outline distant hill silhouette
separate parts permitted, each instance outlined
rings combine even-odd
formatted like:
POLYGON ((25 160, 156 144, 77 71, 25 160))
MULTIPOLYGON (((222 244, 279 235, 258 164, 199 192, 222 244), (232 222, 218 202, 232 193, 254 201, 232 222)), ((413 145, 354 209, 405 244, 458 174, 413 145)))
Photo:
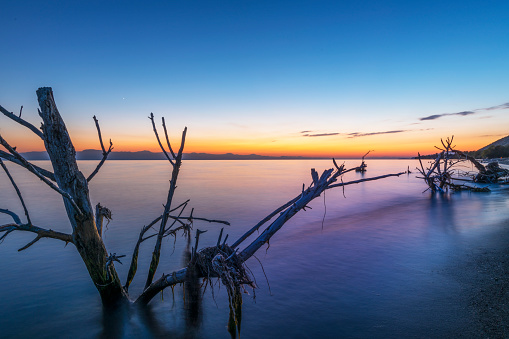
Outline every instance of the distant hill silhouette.
POLYGON ((488 145, 483 147, 478 150, 479 151, 487 150, 489 148, 493 146, 502 146, 506 147, 509 146, 509 135, 507 136, 502 138, 488 145))
MULTIPOLYGON (((316 158, 297 156, 265 156, 253 154, 247 155, 242 155, 230 153, 222 154, 194 153, 183 153, 183 160, 264 160, 303 159, 318 159, 316 158)), ((162 152, 157 153, 149 151, 125 152, 120 152, 112 151, 108 157, 108 160, 165 160, 166 158, 162 152)), ((79 160, 98 160, 102 159, 102 151, 98 150, 89 149, 77 152, 76 158, 79 160)), ((49 160, 49 155, 45 152, 27 152, 21 154, 28 160, 49 160)))
MULTIPOLYGON (((492 143, 481 148, 476 151, 465 151, 465 153, 476 158, 492 158, 507 157, 509 152, 509 135, 502 138, 492 143)), ((421 159, 436 159, 439 153, 434 153, 436 154, 421 155, 421 159)), ((414 157, 416 159, 420 157, 414 157)))

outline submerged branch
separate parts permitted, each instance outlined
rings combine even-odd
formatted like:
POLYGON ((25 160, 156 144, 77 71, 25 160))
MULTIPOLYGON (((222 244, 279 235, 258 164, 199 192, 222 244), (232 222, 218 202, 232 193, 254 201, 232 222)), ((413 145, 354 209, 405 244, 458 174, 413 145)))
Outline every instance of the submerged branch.
MULTIPOLYGON (((312 200, 321 195, 325 190, 336 187, 341 187, 352 184, 381 179, 393 176, 398 176, 407 172, 385 175, 357 180, 339 184, 334 184, 342 174, 358 169, 358 167, 347 170, 344 169, 344 165, 338 166, 334 160, 335 169, 325 170, 319 177, 317 172, 313 168, 311 171, 313 182, 308 188, 302 190, 301 194, 280 207, 266 217, 237 240, 231 248, 224 244, 216 246, 215 248, 229 248, 231 253, 226 260, 235 260, 241 264, 251 257, 260 247, 269 242, 270 238, 292 217, 301 210, 308 207, 308 203, 312 200), (262 225, 271 219, 279 213, 279 215, 254 241, 238 254, 234 249, 262 225)), ((169 274, 165 274, 159 279, 147 286, 135 303, 140 304, 147 304, 151 299, 165 288, 186 281, 187 274, 189 266, 169 274)), ((199 272, 201 276, 207 278, 204 272, 199 272)), ((243 283, 250 284, 249 280, 243 283)))
POLYGON ((394 176, 398 177, 403 174, 408 173, 406 172, 399 172, 401 173, 388 174, 375 177, 366 178, 347 182, 335 184, 328 187, 325 189, 331 189, 337 187, 348 186, 346 185, 356 184, 369 181, 377 180, 389 177, 393 177, 394 176))

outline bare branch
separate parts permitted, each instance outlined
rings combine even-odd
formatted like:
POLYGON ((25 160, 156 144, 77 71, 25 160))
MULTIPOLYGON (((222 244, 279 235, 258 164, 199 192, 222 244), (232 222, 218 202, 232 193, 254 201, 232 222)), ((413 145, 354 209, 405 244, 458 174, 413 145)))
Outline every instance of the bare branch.
POLYGON ((168 135, 164 117, 162 117, 162 125, 165 133, 165 137, 167 142, 167 145, 174 159, 176 156, 171 146, 168 135))
POLYGON ((95 115, 93 117, 96 127, 98 134, 103 157, 100 162, 97 166, 95 170, 91 173, 87 179, 87 182, 90 182, 92 179, 98 172, 104 163, 107 159, 108 156, 111 152, 113 148, 111 138, 109 147, 107 151, 106 150, 104 146, 100 129, 99 123, 95 115))
MULTIPOLYGON (((164 233, 167 231, 166 226, 168 219, 174 194, 177 187, 176 185, 182 160, 183 149, 184 149, 187 127, 185 127, 182 133, 182 138, 180 148, 175 159, 175 163, 172 163, 173 166, 172 175, 170 182, 170 186, 164 212, 163 213, 159 230, 154 248, 145 286, 147 289, 151 284, 159 263, 161 244, 164 233)), ((150 117, 157 140, 162 149, 163 148, 159 139, 153 118, 152 112, 150 117)), ((169 161, 170 160, 169 156, 165 153, 169 161)))
POLYGON ((191 216, 193 217, 186 216, 188 217, 179 217, 171 216, 170 214, 169 218, 176 220, 194 220, 205 221, 211 223, 217 223, 224 224, 229 226, 231 225, 229 222, 221 220, 210 219, 198 217, 191 216))
POLYGON ((0 213, 2 213, 10 215, 13 219, 16 224, 20 224, 22 223, 21 220, 18 215, 14 212, 10 211, 6 209, 0 209, 0 213))
POLYGON ((350 184, 373 180, 376 180, 391 176, 398 176, 405 173, 404 172, 371 178, 362 179, 346 183, 337 184, 333 185, 341 175, 351 170, 354 170, 360 167, 356 167, 347 171, 337 171, 333 173, 333 169, 325 170, 317 181, 318 174, 312 169, 313 184, 303 191, 297 200, 287 208, 264 230, 260 236, 259 236, 239 254, 240 261, 245 261, 253 255, 263 244, 268 243, 271 237, 291 218, 299 211, 305 208, 310 201, 321 195, 321 193, 330 188, 344 186, 350 184))
POLYGON ((136 299, 135 304, 139 304, 143 305, 148 303, 151 299, 161 291, 167 287, 176 285, 176 284, 185 282, 187 274, 187 268, 183 268, 170 274, 165 274, 159 279, 154 282, 148 287, 144 290, 142 294, 136 299))
POLYGON ((181 159, 182 157, 184 147, 186 136, 187 131, 187 127, 185 127, 182 133, 181 142, 180 148, 177 155, 177 158, 181 159))
POLYGON ((108 225, 112 217, 112 211, 98 203, 96 206, 96 212, 95 210, 96 218, 96 226, 100 237, 101 236, 102 238, 102 232, 104 219, 105 217, 108 221, 108 225))
POLYGON ((36 238, 24 246, 18 249, 18 251, 22 251, 28 248, 34 244, 42 238, 40 235, 37 235, 36 238))
POLYGON ((104 146, 100 129, 99 123, 95 115, 94 114, 93 118, 97 130, 100 143, 100 144, 103 154, 107 153, 104 146))
POLYGON ((335 159, 333 158, 332 157, 333 163, 334 165, 337 170, 343 172, 344 170, 344 163, 340 166, 339 167, 335 159))
POLYGON ((452 150, 455 152, 459 155, 464 157, 472 163, 481 174, 486 172, 486 168, 473 157, 462 152, 457 150, 452 150))
POLYGON ((137 271, 137 264, 138 260, 139 248, 141 244, 145 240, 143 237, 146 232, 156 223, 163 217, 161 215, 160 217, 156 219, 151 223, 148 225, 143 227, 140 233, 138 240, 133 251, 131 262, 127 277, 126 282, 123 288, 126 293, 128 292, 128 289, 137 271))
MULTIPOLYGON (((27 169, 28 169, 24 164, 15 157, 12 155, 8 153, 1 150, 0 151, 0 158, 2 158, 18 165, 27 169)), ((53 181, 56 181, 53 173, 40 167, 29 162, 25 160, 28 163, 40 173, 40 174, 53 181)))
MULTIPOLYGON (((305 184, 302 188, 302 193, 286 203, 278 208, 274 211, 268 215, 238 239, 235 242, 231 247, 234 249, 237 247, 264 224, 269 221, 275 216, 283 211, 300 199, 301 199, 304 194, 305 190, 305 184)), ((347 170, 344 169, 344 164, 338 166, 334 158, 333 163, 337 170, 338 176, 347 173, 361 167, 358 167, 347 170)), ((314 172, 318 181, 318 174, 312 168, 312 176, 314 172)))
POLYGON ((11 112, 7 111, 6 109, 1 106, 0 107, 0 111, 6 116, 16 122, 28 128, 29 129, 43 140, 44 140, 44 136, 42 132, 34 126, 28 122, 21 118, 21 110, 19 116, 17 116, 11 112))
POLYGON ((28 248, 36 242, 43 238, 49 238, 61 240, 67 243, 73 243, 72 235, 60 232, 54 231, 50 229, 46 229, 28 224, 8 224, 0 226, 0 233, 5 232, 7 234, 13 231, 24 231, 33 233, 37 234, 37 237, 26 245, 19 249, 18 252, 28 248))
POLYGON ((27 220, 29 224, 32 224, 28 211, 23 198, 19 189, 11 175, 1 158, 0 159, 0 165, 4 170, 12 184, 19 198, 25 213, 27 220))
POLYGON ((150 113, 149 119, 151 120, 154 132, 159 145, 164 154, 169 161, 172 165, 173 166, 175 166, 175 164, 168 154, 167 153, 162 144, 159 137, 155 123, 153 113, 150 113))
POLYGON ((368 150, 368 152, 362 156, 362 161, 364 161, 364 158, 371 152, 375 150, 368 150))
MULTIPOLYGON (((127 293, 130 285, 137 271, 137 263, 139 251, 139 248, 142 242, 155 236, 159 234, 158 233, 148 236, 144 238, 145 233, 164 217, 161 215, 145 226, 141 229, 139 237, 137 242, 133 251, 132 258, 125 285, 124 284, 124 289, 127 293)), ((189 203, 189 199, 178 206, 168 211, 168 215, 178 209, 188 204, 189 203)))
POLYGON ((281 206, 274 211, 268 215, 248 231, 239 238, 231 247, 234 249, 239 245, 263 225, 270 220, 276 215, 284 210, 300 199, 301 195, 299 195, 285 204, 281 206))
POLYGON ((348 182, 335 184, 328 187, 325 189, 331 189, 337 187, 341 187, 353 184, 356 184, 369 181, 377 180, 389 177, 398 176, 399 176, 406 173, 407 172, 402 172, 398 173, 390 174, 378 176, 377 177, 365 178, 358 180, 350 181, 348 182))
MULTIPOLYGON (((398 176, 405 173, 405 172, 358 180, 340 184, 333 185, 342 174, 355 170, 360 167, 356 167, 348 170, 344 170, 344 166, 338 166, 335 162, 336 172, 333 169, 325 170, 319 178, 317 171, 312 171, 314 179, 312 184, 306 189, 303 189, 301 194, 276 210, 270 214, 254 227, 247 232, 234 243, 233 247, 228 247, 233 251, 228 259, 233 257, 241 263, 245 261, 249 258, 264 244, 268 242, 273 235, 294 215, 303 208, 312 200, 329 188, 348 185, 360 182, 380 179, 391 176, 398 176), (233 248, 237 246, 263 224, 271 219, 280 212, 279 217, 266 228, 264 232, 239 254, 237 255, 233 248)), ((186 281, 188 268, 187 267, 169 274, 165 274, 159 279, 148 285, 135 302, 138 304, 146 304, 156 295, 165 288, 186 281)), ((225 240, 221 246, 225 246, 226 242, 226 237, 225 240)), ((220 243, 221 235, 217 242, 220 243)))
POLYGON ((17 160, 21 162, 23 167, 27 169, 45 183, 51 188, 60 194, 67 199, 80 215, 83 214, 71 196, 66 192, 62 190, 37 171, 32 165, 32 164, 25 160, 20 154, 16 152, 14 148, 12 147, 0 136, 0 144, 4 146, 17 160))

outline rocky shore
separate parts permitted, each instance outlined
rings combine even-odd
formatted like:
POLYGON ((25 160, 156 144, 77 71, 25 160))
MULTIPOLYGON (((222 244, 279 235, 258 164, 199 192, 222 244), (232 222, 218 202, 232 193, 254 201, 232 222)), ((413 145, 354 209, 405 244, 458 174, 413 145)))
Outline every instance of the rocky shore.
POLYGON ((501 158, 503 159, 498 159, 496 160, 500 163, 498 164, 505 165, 509 166, 509 158, 501 158))

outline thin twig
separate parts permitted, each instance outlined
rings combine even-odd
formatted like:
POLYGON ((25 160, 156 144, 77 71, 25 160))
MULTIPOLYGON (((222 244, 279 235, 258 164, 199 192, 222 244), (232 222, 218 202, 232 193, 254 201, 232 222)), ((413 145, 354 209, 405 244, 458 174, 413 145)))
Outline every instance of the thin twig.
MULTIPOLYGON (((43 238, 49 238, 61 240, 67 243, 73 243, 72 235, 60 232, 54 231, 50 229, 46 229, 29 224, 9 224, 0 226, 0 233, 4 232, 9 233, 13 231, 24 231, 33 233, 37 234, 37 237, 26 245, 19 249, 18 251, 24 250, 31 246, 36 242, 43 238)), ((5 234, 4 236, 1 238, 5 238, 5 234)))
POLYGON ((162 144, 159 137, 155 123, 153 113, 150 113, 149 119, 151 120, 153 128, 154 133, 156 137, 158 143, 160 147, 164 154, 171 164, 173 166, 175 166, 175 164, 168 154, 167 153, 162 144))
POLYGON ((32 165, 32 164, 27 161, 13 148, 0 136, 0 143, 15 157, 23 164, 23 167, 27 168, 30 172, 37 176, 39 179, 45 183, 51 188, 60 194, 67 199, 80 215, 84 215, 80 209, 77 205, 72 197, 66 192, 62 190, 51 182, 45 177, 36 170, 32 165))
POLYGON ((162 117, 162 124, 165 135, 166 141, 167 141, 167 145, 174 159, 176 156, 171 146, 171 144, 169 140, 169 136, 168 135, 166 126, 164 117, 162 117))
POLYGON ((1 106, 0 105, 0 110, 4 115, 18 123, 28 128, 29 129, 43 140, 44 140, 44 136, 42 132, 33 125, 30 123, 21 118, 21 110, 20 112, 20 116, 17 116, 11 112, 7 111, 6 109, 1 106))
POLYGON ((98 172, 104 163, 107 159, 108 156, 111 152, 113 148, 112 142, 110 138, 110 144, 107 152, 104 146, 100 129, 99 123, 95 115, 93 117, 96 127, 98 134, 103 157, 100 162, 97 166, 95 170, 91 173, 87 179, 87 182, 90 182, 92 179, 98 172))
MULTIPOLYGON (((20 161, 17 158, 10 154, 4 151, 0 150, 0 157, 11 162, 16 164, 26 169, 28 168, 20 161)), ((28 163, 39 172, 39 173, 52 181, 56 182, 55 175, 51 172, 38 166, 26 161, 28 163)))
POLYGON ((15 190, 21 203, 28 222, 28 224, 32 224, 27 207, 26 206, 23 198, 19 189, 10 173, 8 169, 5 165, 1 158, 0 159, 0 166, 3 168, 15 190))
POLYGON ((10 215, 13 219, 16 224, 20 224, 22 223, 20 218, 19 217, 16 213, 11 211, 7 209, 1 209, 0 207, 0 213, 2 213, 10 215))

